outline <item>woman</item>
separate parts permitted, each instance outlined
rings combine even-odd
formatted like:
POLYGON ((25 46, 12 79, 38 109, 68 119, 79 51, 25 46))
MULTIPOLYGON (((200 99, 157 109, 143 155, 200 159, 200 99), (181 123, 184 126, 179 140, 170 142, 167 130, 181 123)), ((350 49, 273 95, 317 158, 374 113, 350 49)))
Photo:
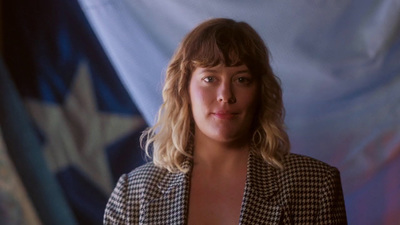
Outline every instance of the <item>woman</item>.
POLYGON ((319 161, 307 157, 289 153, 290 146, 287 134, 284 128, 284 111, 280 85, 270 66, 268 50, 256 31, 244 22, 238 22, 228 19, 211 19, 200 24, 185 37, 173 57, 168 67, 163 94, 164 101, 160 109, 157 124, 144 132, 142 138, 147 155, 152 157, 152 162, 146 164, 121 177, 107 204, 104 221, 106 224, 346 224, 346 215, 339 173, 337 169, 319 161))

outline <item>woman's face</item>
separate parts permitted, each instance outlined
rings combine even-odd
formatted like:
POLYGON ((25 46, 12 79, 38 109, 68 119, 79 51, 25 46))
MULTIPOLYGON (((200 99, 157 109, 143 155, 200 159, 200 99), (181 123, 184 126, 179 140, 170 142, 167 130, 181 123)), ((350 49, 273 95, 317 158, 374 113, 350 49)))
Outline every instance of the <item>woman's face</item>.
POLYGON ((198 67, 193 71, 190 82, 189 87, 190 102, 195 123, 195 138, 207 139, 219 142, 230 143, 238 141, 241 143, 247 143, 249 137, 251 137, 250 131, 256 109, 257 84, 254 78, 250 73, 246 65, 230 67, 220 65, 215 67, 207 68, 198 67))

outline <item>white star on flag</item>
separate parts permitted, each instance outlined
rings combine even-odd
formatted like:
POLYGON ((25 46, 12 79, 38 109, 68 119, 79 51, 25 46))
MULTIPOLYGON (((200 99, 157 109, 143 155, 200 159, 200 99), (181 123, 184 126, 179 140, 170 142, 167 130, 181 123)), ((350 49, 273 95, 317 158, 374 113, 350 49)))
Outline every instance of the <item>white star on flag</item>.
POLYGON ((113 186, 112 177, 109 168, 105 153, 106 146, 136 130, 141 127, 143 127, 145 123, 141 116, 128 116, 123 114, 100 112, 97 108, 94 92, 87 63, 83 60, 79 65, 74 83, 72 83, 71 90, 67 95, 63 105, 32 100, 27 100, 26 104, 38 127, 45 133, 46 141, 44 147, 44 153, 51 171, 56 172, 70 166, 74 166, 82 171, 94 183, 106 193, 111 193, 113 186))

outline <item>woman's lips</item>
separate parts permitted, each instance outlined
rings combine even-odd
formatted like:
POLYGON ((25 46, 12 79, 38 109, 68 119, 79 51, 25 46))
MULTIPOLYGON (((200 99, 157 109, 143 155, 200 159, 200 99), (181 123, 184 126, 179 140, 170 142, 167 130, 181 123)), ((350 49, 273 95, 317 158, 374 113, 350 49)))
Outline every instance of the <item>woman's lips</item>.
POLYGON ((220 119, 224 119, 226 120, 233 119, 237 114, 238 113, 226 112, 216 112, 211 114, 213 115, 213 116, 220 119))

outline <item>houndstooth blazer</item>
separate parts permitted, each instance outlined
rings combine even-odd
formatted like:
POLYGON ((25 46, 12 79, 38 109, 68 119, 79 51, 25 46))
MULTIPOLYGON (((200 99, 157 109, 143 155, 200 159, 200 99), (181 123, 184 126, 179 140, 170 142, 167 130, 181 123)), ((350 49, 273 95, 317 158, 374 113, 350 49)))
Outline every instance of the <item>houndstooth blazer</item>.
MULTIPOLYGON (((276 169, 270 166, 261 159, 253 155, 249 156, 246 181, 239 223, 241 224, 347 224, 345 208, 339 172, 336 168, 311 158, 294 154, 289 154, 285 157, 283 170, 276 169)), ((104 218, 104 224, 116 225, 123 224, 186 224, 188 208, 190 173, 171 173, 163 169, 155 167, 151 162, 134 170, 128 174, 121 176, 106 206, 104 218)), ((189 167, 190 162, 186 162, 189 167)))

